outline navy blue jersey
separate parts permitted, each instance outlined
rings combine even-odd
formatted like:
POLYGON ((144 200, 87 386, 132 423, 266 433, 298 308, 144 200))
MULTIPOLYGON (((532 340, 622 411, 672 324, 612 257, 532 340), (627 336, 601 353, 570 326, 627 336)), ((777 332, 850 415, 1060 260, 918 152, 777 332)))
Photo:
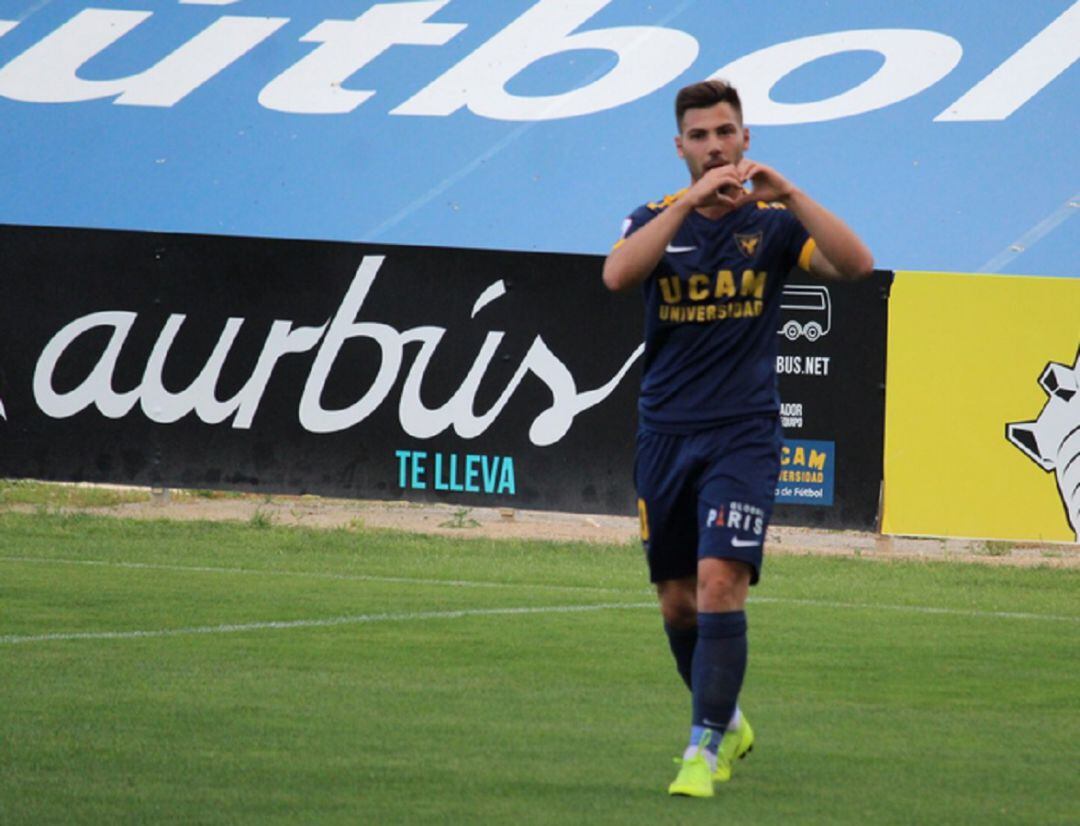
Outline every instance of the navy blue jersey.
MULTIPOLYGON (((685 219, 658 265, 643 286, 646 310, 643 375, 639 405, 639 424, 659 432, 691 433, 749 415, 776 413, 779 409, 776 370, 778 316, 783 285, 790 270, 797 265, 807 270, 814 245, 803 225, 781 205, 756 201, 713 221, 694 211, 685 219)), ((682 192, 636 209, 624 224, 623 239, 634 233, 678 199, 682 192)))

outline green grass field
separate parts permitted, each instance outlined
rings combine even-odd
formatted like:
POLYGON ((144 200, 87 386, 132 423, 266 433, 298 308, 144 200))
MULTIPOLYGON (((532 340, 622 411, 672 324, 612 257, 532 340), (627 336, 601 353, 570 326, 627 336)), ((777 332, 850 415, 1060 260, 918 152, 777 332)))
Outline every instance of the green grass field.
POLYGON ((1080 789, 1076 777, 1080 738, 1080 585, 1076 571, 793 557, 771 558, 750 607, 751 665, 742 703, 759 736, 755 750, 713 800, 671 799, 664 793, 688 727, 689 699, 672 667, 638 548, 450 539, 354 530, 320 531, 237 524, 143 522, 41 513, 0 515, 0 824, 93 823, 737 824, 1044 824, 1080 822, 1080 789))

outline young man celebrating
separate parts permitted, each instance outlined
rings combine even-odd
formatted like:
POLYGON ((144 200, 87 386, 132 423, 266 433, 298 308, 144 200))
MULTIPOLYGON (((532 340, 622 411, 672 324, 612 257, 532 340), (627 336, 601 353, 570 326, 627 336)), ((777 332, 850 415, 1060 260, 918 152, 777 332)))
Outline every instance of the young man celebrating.
POLYGON ((793 266, 830 278, 859 278, 873 271, 872 255, 858 237, 838 218, 772 168, 744 157, 750 143, 736 90, 722 81, 710 80, 683 88, 676 97, 677 151, 690 171, 690 187, 634 211, 624 224, 623 235, 604 263, 603 281, 610 290, 643 287, 646 308, 644 369, 640 397, 635 477, 642 533, 652 582, 656 584, 665 629, 679 672, 693 695, 690 740, 670 794, 711 797, 714 781, 728 781, 733 761, 750 751, 755 735, 736 704, 747 664, 747 625, 744 609, 749 587, 759 581, 765 532, 771 515, 780 460, 779 402, 775 372, 778 318, 783 283, 793 266))

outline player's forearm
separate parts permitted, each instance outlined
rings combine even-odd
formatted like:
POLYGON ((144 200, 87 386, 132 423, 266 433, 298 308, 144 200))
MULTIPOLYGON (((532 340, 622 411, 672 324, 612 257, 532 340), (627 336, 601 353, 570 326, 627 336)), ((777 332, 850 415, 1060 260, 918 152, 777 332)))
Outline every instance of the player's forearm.
POLYGON ((691 209, 688 203, 676 201, 671 206, 632 235, 625 239, 608 255, 603 268, 603 282, 611 291, 621 291, 638 287, 648 278, 663 256, 666 247, 672 240, 691 209))
POLYGON ((787 206, 814 239, 820 252, 833 266, 841 276, 848 278, 861 278, 867 276, 873 271, 874 261, 871 251, 854 232, 837 216, 796 187, 787 199, 787 206))

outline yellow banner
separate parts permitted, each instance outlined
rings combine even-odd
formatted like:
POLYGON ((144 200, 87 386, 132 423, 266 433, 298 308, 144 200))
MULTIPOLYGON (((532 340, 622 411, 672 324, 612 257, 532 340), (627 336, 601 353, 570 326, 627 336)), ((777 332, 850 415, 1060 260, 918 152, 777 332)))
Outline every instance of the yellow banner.
POLYGON ((897 272, 890 300, 886 402, 884 507, 882 529, 884 533, 1001 539, 1077 541, 1080 517, 1080 279, 897 272))

